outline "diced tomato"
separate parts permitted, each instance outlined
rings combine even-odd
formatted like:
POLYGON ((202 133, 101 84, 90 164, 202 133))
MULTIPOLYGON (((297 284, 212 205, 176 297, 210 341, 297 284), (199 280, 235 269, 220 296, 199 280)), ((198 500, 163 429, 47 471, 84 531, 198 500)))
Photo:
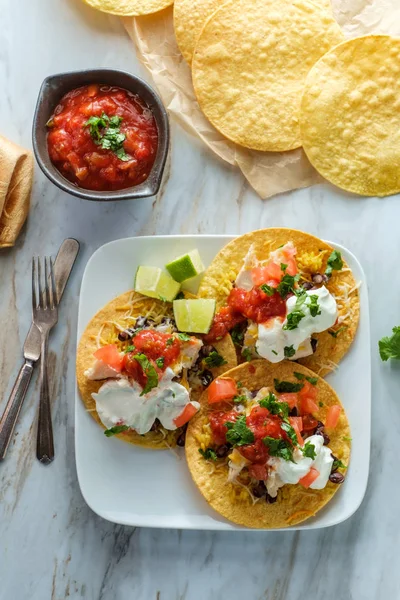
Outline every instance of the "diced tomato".
POLYGON ((173 420, 177 428, 181 427, 187 423, 196 413, 197 409, 193 404, 189 403, 185 406, 185 407, 182 413, 176 418, 173 420))
POLYGON ((289 421, 296 433, 297 439, 299 444, 302 446, 304 445, 304 441, 301 435, 301 432, 303 429, 302 417, 291 417, 290 416, 289 421))
MULTIPOLYGON (((132 378, 140 384, 143 389, 147 382, 147 378, 143 371, 141 366, 139 362, 134 358, 136 352, 130 352, 126 353, 123 359, 123 368, 131 378, 132 378)), ((153 367, 158 371, 158 369, 154 363, 152 363, 153 367)))
POLYGON ((206 344, 210 344, 225 337, 235 326, 246 321, 246 317, 235 311, 229 306, 221 308, 215 316, 212 325, 208 334, 203 337, 204 343, 206 344))
POLYGON ((318 425, 318 421, 311 415, 307 414, 302 416, 302 431, 305 432, 313 431, 317 426, 318 425))
POLYGON ((299 480, 299 484, 306 488, 309 488, 312 484, 319 476, 320 474, 318 470, 313 467, 311 467, 309 472, 302 478, 299 480))
POLYGON ((229 378, 217 378, 212 382, 208 388, 208 400, 209 404, 217 403, 228 400, 228 401, 238 394, 238 391, 236 383, 233 379, 229 378))
POLYGON ((242 446, 238 448, 239 452, 249 461, 254 464, 261 464, 265 465, 268 457, 268 449, 262 441, 262 439, 258 439, 252 444, 242 446))
POLYGON ((290 258, 288 259, 287 259, 285 264, 287 264, 286 273, 292 276, 294 276, 297 274, 298 270, 296 262, 294 258, 290 258))
POLYGON ((300 411, 302 415, 307 414, 313 414, 318 413, 319 409, 318 405, 311 398, 305 397, 307 398, 301 398, 300 403, 300 411))
POLYGON ((252 279, 255 285, 261 285, 265 283, 269 280, 273 280, 279 283, 283 276, 283 272, 280 266, 273 261, 269 261, 265 267, 257 267, 252 270, 252 279))
POLYGON ((212 411, 209 417, 213 440, 216 445, 222 445, 226 444, 226 434, 228 430, 224 423, 229 422, 235 423, 239 414, 235 411, 231 411, 227 412, 221 411, 212 411))
POLYGON ((341 410, 341 406, 337 405, 332 405, 334 406, 329 407, 325 423, 325 427, 329 429, 334 429, 337 425, 340 416, 341 410))
POLYGON ((300 390, 299 395, 302 398, 311 398, 309 399, 314 400, 316 399, 318 394, 318 390, 316 386, 312 385, 307 379, 306 381, 305 379, 303 388, 300 390))
POLYGON ((270 414, 268 409, 256 405, 246 419, 246 423, 248 427, 254 434, 255 438, 261 440, 267 436, 277 438, 282 437, 283 433, 280 426, 280 419, 277 417, 270 414))
POLYGON ((96 359, 100 360, 114 369, 118 372, 121 372, 122 368, 123 358, 120 354, 116 345, 114 344, 109 344, 98 349, 94 354, 96 359))
POLYGON ((156 360, 161 357, 164 357, 163 369, 165 369, 177 359, 180 353, 180 343, 178 339, 169 334, 160 332, 153 329, 147 329, 139 332, 134 338, 133 342, 137 351, 146 355, 148 359, 156 360))
POLYGON ((258 480, 266 480, 268 475, 267 469, 266 465, 258 464, 253 464, 248 467, 249 475, 255 479, 258 480))
POLYGON ((298 402, 298 397, 297 393, 282 393, 284 394, 280 394, 278 400, 282 402, 284 402, 288 404, 290 409, 297 408, 298 402))

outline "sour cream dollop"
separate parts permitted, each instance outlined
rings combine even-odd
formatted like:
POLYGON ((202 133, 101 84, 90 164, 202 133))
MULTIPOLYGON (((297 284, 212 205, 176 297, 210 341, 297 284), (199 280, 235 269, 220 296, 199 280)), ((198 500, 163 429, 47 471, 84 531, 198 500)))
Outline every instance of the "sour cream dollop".
MULTIPOLYGON (((283 328, 287 323, 287 316, 284 321, 280 318, 271 319, 266 323, 258 324, 258 338, 256 344, 256 348, 259 355, 273 363, 277 363, 285 359, 284 348, 293 346, 295 353, 290 359, 295 360, 312 354, 311 335, 327 330, 335 324, 338 316, 337 302, 324 285, 317 289, 306 292, 307 297, 301 309, 305 316, 299 322, 296 328, 291 330, 283 328), (311 296, 316 295, 318 299, 318 309, 320 313, 313 317, 310 312, 311 296)), ((295 308, 297 297, 293 296, 286 301, 287 315, 291 313, 295 308)))
POLYGON ((108 381, 100 388, 98 393, 93 393, 92 397, 96 402, 96 410, 103 424, 107 429, 119 424, 127 425, 140 434, 148 433, 157 418, 166 429, 173 430, 177 428, 174 421, 183 411, 187 404, 191 404, 199 410, 200 406, 198 402, 190 401, 188 389, 172 379, 176 376, 172 369, 167 368, 158 386, 145 395, 141 396, 142 388, 136 381, 130 382, 126 378, 108 381))
POLYGON ((276 497, 278 489, 286 484, 297 484, 310 470, 313 466, 320 474, 310 486, 311 489, 324 489, 328 482, 334 460, 330 449, 324 445, 324 438, 319 435, 312 435, 304 441, 309 442, 314 445, 316 456, 314 460, 310 458, 304 457, 300 449, 296 448, 293 453, 293 458, 294 462, 284 460, 283 458, 272 457, 268 460, 269 472, 266 485, 269 496, 276 497))

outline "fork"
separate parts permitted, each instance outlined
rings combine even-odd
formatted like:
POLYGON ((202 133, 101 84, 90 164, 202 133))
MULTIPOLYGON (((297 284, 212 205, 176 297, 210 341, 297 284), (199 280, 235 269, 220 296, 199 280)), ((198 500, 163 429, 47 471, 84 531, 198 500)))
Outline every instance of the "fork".
POLYGON ((54 458, 54 448, 52 424, 47 365, 48 361, 48 342, 50 330, 58 322, 58 302, 52 261, 50 257, 45 257, 42 261, 33 257, 32 262, 32 308, 33 322, 40 332, 41 340, 40 381, 41 382, 36 455, 39 461, 44 464, 49 464, 54 458), (44 269, 44 286, 43 288, 42 271, 44 269), (44 266, 42 270, 42 262, 44 266))

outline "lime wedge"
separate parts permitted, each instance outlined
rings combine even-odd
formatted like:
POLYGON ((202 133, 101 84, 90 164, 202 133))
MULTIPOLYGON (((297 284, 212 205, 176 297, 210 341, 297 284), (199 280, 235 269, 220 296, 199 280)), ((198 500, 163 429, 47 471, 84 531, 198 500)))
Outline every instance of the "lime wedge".
POLYGON ((173 303, 174 316, 176 325, 180 331, 186 332, 207 334, 210 329, 215 312, 216 304, 215 300, 211 299, 183 299, 181 300, 175 300, 173 303))
POLYGON ((179 257, 178 257, 166 265, 166 268, 175 281, 182 282, 192 278, 202 273, 205 269, 197 249, 194 249, 188 253, 179 257))
POLYGON ((139 266, 136 273, 135 282, 134 287, 135 291, 147 296, 165 301, 172 302, 180 290, 180 284, 175 281, 168 273, 166 273, 159 268, 150 266, 139 266))

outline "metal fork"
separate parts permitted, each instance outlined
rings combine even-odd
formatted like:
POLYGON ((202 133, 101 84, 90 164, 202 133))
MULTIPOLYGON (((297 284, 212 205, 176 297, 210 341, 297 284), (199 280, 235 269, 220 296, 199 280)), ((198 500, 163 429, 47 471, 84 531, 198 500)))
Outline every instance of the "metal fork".
POLYGON ((37 459, 44 464, 49 464, 54 458, 54 448, 52 424, 47 365, 48 361, 48 342, 50 330, 58 322, 58 302, 52 261, 50 257, 44 257, 43 262, 39 258, 32 257, 32 307, 33 321, 41 335, 41 347, 40 376, 41 384, 38 425, 37 440, 37 459), (44 286, 42 275, 44 269, 44 286))

